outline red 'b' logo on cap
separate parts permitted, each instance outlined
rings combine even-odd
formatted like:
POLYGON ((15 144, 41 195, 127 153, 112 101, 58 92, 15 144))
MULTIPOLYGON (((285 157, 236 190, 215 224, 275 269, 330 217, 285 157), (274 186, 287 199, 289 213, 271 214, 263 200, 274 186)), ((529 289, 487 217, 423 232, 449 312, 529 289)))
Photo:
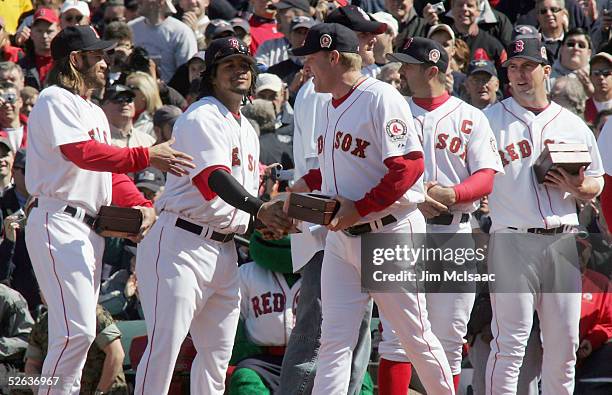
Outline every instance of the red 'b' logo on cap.
POLYGON ((235 49, 240 49, 240 44, 237 39, 231 38, 229 41, 230 46, 235 49))
POLYGON ((523 51, 524 49, 524 42, 521 40, 517 40, 515 43, 514 53, 519 53, 523 51))

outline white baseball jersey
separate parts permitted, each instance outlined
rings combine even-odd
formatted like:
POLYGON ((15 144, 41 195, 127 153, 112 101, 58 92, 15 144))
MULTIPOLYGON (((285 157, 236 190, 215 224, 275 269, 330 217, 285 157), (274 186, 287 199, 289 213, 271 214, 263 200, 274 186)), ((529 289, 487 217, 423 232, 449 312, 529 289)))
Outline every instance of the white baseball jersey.
MULTIPOLYGON (((423 152, 415 130, 411 112, 402 95, 390 85, 381 81, 368 77, 355 87, 354 91, 336 108, 330 100, 320 116, 324 118, 323 127, 317 131, 317 143, 319 151, 319 161, 322 177, 322 192, 329 195, 337 194, 354 201, 358 200, 378 184, 388 170, 383 161, 389 157, 400 156, 413 152, 423 152)), ((381 218, 392 212, 411 212, 417 203, 424 201, 424 191, 422 176, 402 198, 381 212, 373 212, 362 220, 366 222, 381 218)))
MULTIPOLYGON (((412 99, 408 100, 414 119, 414 125, 423 147, 425 160, 424 181, 436 181, 442 186, 449 187, 460 183, 479 170, 484 169, 491 169, 497 172, 503 172, 494 135, 487 119, 482 111, 457 98, 451 96, 447 101, 432 111, 426 110, 414 103, 412 99)), ((456 212, 471 213, 479 207, 479 201, 456 204, 450 211, 456 212)))
POLYGON ((490 107, 485 113, 497 140, 500 157, 506 174, 496 176, 493 191, 489 198, 493 231, 508 227, 523 228, 554 228, 563 225, 577 225, 576 203, 573 197, 554 187, 548 187, 537 182, 532 166, 548 143, 579 143, 587 145, 591 156, 592 162, 585 172, 585 176, 603 176, 602 162, 593 133, 579 117, 553 102, 543 111, 538 116, 519 105, 512 97, 490 107))
POLYGON ((246 332, 249 340, 258 345, 267 346, 285 346, 295 324, 296 311, 301 285, 301 278, 290 288, 283 275, 267 269, 254 262, 249 262, 239 267, 241 300, 240 314, 245 323, 246 332))
POLYGON ((250 219, 250 215, 226 203, 218 195, 209 201, 205 201, 201 193, 192 182, 193 177, 211 166, 223 166, 231 170, 231 175, 252 195, 257 196, 259 181, 259 141, 254 129, 243 115, 240 124, 225 106, 214 97, 204 97, 190 106, 187 111, 178 118, 173 129, 173 136, 176 140, 173 148, 191 155, 196 168, 190 171, 189 177, 179 177, 169 174, 164 191, 156 203, 157 212, 165 210, 187 218, 193 222, 205 224, 223 233, 245 233, 250 219))
POLYGON ((59 199, 81 207, 92 213, 97 213, 100 206, 110 204, 112 197, 112 176, 110 172, 89 171, 82 169, 64 157, 60 149, 61 145, 92 140, 110 144, 110 129, 106 116, 100 107, 58 86, 52 86, 43 90, 30 114, 28 124, 28 158, 26 162, 26 186, 31 195, 59 199))
POLYGON ((602 159, 603 164, 603 168, 606 174, 612 175, 612 118, 608 118, 608 119, 603 127, 599 136, 597 140, 598 146, 602 159))

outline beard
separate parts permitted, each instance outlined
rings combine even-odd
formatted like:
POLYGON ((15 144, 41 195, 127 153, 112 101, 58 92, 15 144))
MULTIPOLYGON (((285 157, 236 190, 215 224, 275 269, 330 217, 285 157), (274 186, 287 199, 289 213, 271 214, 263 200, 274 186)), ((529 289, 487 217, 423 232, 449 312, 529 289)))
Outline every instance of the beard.
POLYGON ((95 64, 90 64, 87 57, 83 57, 83 63, 84 61, 83 67, 78 71, 82 74, 84 82, 87 88, 99 89, 103 88, 106 84, 106 79, 98 76, 95 64))

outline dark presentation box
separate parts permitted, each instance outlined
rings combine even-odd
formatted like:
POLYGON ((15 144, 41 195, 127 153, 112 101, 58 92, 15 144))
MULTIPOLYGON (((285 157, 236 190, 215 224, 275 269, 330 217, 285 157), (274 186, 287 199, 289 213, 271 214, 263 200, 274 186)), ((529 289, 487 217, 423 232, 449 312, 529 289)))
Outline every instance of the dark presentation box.
POLYGON ((288 215, 293 218, 304 221, 317 224, 325 225, 329 224, 339 208, 339 202, 329 196, 309 193, 291 193, 289 196, 289 206, 288 215))
POLYGON ((136 209, 111 206, 102 206, 99 211, 95 225, 95 229, 97 233, 104 237, 122 237, 122 238, 135 236, 139 233, 143 218, 141 210, 136 209))
POLYGON ((558 168, 562 168, 571 174, 578 174, 580 168, 589 166, 592 160, 586 144, 575 144, 548 144, 536 161, 533 166, 538 182, 543 183, 546 175, 549 171, 558 168))

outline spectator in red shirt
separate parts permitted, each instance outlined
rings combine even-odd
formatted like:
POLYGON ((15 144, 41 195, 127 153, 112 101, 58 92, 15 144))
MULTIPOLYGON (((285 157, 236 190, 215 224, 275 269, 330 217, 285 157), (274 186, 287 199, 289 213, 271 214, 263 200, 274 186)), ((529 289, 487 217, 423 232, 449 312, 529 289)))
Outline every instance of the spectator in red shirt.
POLYGON ((609 341, 612 337, 612 287, 609 279, 602 274, 586 268, 586 264, 591 256, 592 247, 588 240, 578 240, 578 247, 583 268, 581 316, 579 330, 580 345, 577 354, 578 359, 576 373, 575 395, 602 395, 612 393, 612 383, 596 379, 608 378, 612 377, 612 366, 610 362, 612 358, 612 345, 609 341))
POLYGON ((16 62, 23 56, 23 52, 20 48, 10 45, 9 35, 5 28, 5 22, 4 18, 0 16, 0 61, 7 61, 16 62))
POLYGON ((249 20, 251 36, 250 52, 254 55, 257 51, 257 48, 266 40, 282 37, 282 33, 278 31, 277 24, 275 17, 277 12, 274 6, 280 0, 250 0, 250 3, 253 9, 253 14, 249 20))
POLYGON ((45 79, 53 64, 50 47, 53 39, 59 31, 59 18, 56 11, 49 8, 41 7, 35 12, 31 29, 30 37, 26 43, 26 56, 18 62, 24 71, 26 85, 31 86, 40 91, 44 85, 45 79))
POLYGON ((604 110, 612 109, 612 55, 605 52, 601 52, 590 59, 590 68, 589 77, 594 89, 594 94, 586 101, 585 114, 585 120, 590 124, 595 124, 598 113, 604 110))

